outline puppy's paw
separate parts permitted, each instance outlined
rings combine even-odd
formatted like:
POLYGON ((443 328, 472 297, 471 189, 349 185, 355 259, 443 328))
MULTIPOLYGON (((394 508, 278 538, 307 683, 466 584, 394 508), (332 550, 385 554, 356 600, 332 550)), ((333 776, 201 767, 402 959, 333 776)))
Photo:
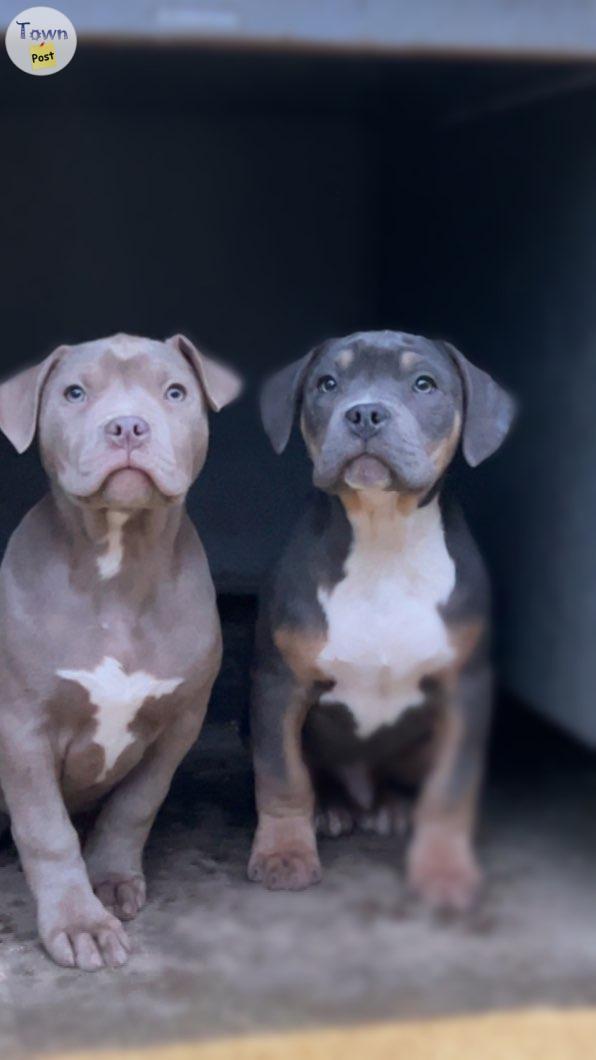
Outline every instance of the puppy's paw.
POLYGON ((341 806, 330 806, 319 810, 315 817, 315 829, 317 834, 329 838, 336 838, 351 833, 355 826, 355 818, 348 808, 341 806))
POLYGON ((410 826, 410 807, 406 801, 396 798, 392 798, 385 801, 374 810, 360 813, 357 818, 357 822, 359 829, 365 832, 372 833, 385 837, 394 836, 405 836, 410 826))
POLYGON ((146 902, 146 886, 144 877, 140 874, 107 874, 103 879, 93 882, 94 890, 96 895, 106 909, 123 921, 134 919, 146 902))
POLYGON ((311 816, 281 817, 261 814, 247 871, 248 877, 252 882, 260 882, 269 890, 301 890, 321 881, 322 875, 311 816))
POLYGON ((306 849, 289 849, 265 854, 253 853, 248 865, 248 878, 254 882, 261 882, 268 890, 285 890, 298 891, 320 882, 322 875, 320 863, 316 852, 306 849))
POLYGON ((349 808, 341 805, 325 807, 317 812, 315 819, 315 826, 317 834, 325 837, 336 838, 350 833, 355 829, 385 837, 406 835, 410 825, 410 808, 407 801, 395 798, 385 800, 372 810, 352 812, 349 808))
POLYGON ((71 904, 68 894, 59 905, 59 912, 48 916, 40 915, 40 934, 43 945, 51 958, 60 966, 88 971, 94 971, 104 968, 115 969, 125 964, 131 951, 130 941, 120 921, 106 910, 92 894, 83 904, 77 901, 71 904))
POLYGON ((467 837, 437 825, 422 828, 414 838, 408 856, 408 882, 412 891, 434 910, 449 910, 463 913, 471 908, 478 894, 482 880, 482 875, 467 837))

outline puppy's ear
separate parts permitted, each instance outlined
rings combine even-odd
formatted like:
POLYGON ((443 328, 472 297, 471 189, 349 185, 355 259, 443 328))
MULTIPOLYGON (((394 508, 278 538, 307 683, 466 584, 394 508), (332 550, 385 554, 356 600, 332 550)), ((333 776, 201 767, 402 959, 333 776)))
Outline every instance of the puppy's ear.
POLYGON ((464 391, 464 422, 462 434, 462 448, 465 459, 470 466, 475 467, 495 452, 504 441, 512 425, 516 410, 514 399, 485 372, 472 364, 458 349, 448 342, 440 343, 447 351, 455 363, 461 377, 464 391))
POLYGON ((230 369, 221 365, 204 354, 200 352, 188 338, 180 333, 166 340, 169 344, 174 346, 186 357, 197 375, 210 409, 217 412, 235 399, 241 391, 242 385, 240 378, 230 369))
POLYGON ((0 386, 0 429, 12 444, 19 454, 23 453, 31 444, 35 436, 42 393, 50 373, 62 355, 67 351, 68 347, 62 346, 54 350, 40 364, 24 370, 0 386))
POLYGON ((282 369, 266 380, 261 393, 260 402, 261 419, 266 432, 276 453, 281 454, 288 444, 306 373, 317 349, 309 351, 305 356, 282 369))

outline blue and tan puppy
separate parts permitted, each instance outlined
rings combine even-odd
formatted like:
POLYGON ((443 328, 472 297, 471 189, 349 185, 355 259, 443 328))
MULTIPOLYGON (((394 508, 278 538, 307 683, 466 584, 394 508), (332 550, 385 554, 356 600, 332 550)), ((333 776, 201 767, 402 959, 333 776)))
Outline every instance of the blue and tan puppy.
POLYGON ((385 330, 329 340, 267 381, 262 398, 263 423, 277 453, 286 447, 296 412, 314 468, 315 494, 273 574, 260 609, 251 724, 259 820, 247 873, 270 889, 301 889, 321 879, 315 831, 337 836, 355 826, 387 833, 400 829, 404 816, 398 796, 404 785, 419 788, 406 867, 411 888, 432 906, 464 909, 472 902, 481 878, 471 844, 490 712, 491 676, 488 654, 489 593, 484 567, 459 509, 442 501, 440 484, 461 440, 465 460, 474 467, 500 447, 513 419, 512 399, 450 344, 385 330))

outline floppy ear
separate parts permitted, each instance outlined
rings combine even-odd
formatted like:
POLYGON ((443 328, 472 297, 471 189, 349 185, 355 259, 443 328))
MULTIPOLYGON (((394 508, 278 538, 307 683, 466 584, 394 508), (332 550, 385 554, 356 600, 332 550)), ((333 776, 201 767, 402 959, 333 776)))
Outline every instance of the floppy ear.
POLYGON ((62 345, 48 355, 40 364, 24 370, 0 386, 0 429, 12 444, 19 454, 23 453, 31 444, 35 436, 39 409, 43 388, 52 369, 68 347, 62 345))
POLYGON ((462 379, 464 394, 464 422, 462 434, 462 448, 465 459, 470 466, 475 467, 495 452, 504 441, 512 425, 516 411, 514 399, 485 372, 472 364, 458 349, 448 342, 441 342, 454 361, 462 379))
POLYGON ((306 373, 317 350, 314 349, 300 359, 288 365, 266 380, 261 392, 260 403, 261 418, 266 432, 276 453, 281 454, 288 444, 306 373))
POLYGON ((242 386, 240 378, 230 369, 221 365, 199 351, 189 339, 180 333, 166 340, 170 344, 176 347, 186 358, 190 363, 198 377, 210 408, 217 412, 235 399, 240 393, 242 386))

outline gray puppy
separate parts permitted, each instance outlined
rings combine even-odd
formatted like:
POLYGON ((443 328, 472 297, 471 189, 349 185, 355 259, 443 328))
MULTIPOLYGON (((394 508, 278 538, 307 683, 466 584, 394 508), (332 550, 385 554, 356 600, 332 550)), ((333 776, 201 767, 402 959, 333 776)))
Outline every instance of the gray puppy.
POLYGON ((50 478, 51 492, 28 513, 10 540, 0 573, 0 807, 8 812, 23 868, 36 901, 40 938, 56 963, 88 970, 123 965, 131 948, 120 920, 133 918, 146 900, 141 854, 150 829, 180 761, 199 734, 221 655, 221 636, 214 591, 204 551, 184 508, 185 495, 204 464, 208 440, 208 408, 218 411, 238 394, 237 377, 200 353, 189 340, 179 335, 164 342, 122 335, 55 350, 45 360, 0 387, 0 428, 20 453, 32 443, 38 423, 42 460, 50 478), (69 815, 102 803, 83 853, 69 815))
POLYGON ((443 476, 461 441, 465 459, 474 467, 501 446, 514 414, 510 397, 451 345, 392 331, 360 333, 328 341, 271 378, 262 396, 263 423, 277 453, 286 447, 297 410, 319 490, 295 531, 263 597, 259 617, 251 722, 259 822, 247 873, 270 889, 301 889, 321 878, 315 830, 336 836, 357 826, 386 833, 402 828, 404 817, 401 786, 420 786, 408 856, 409 885, 431 905, 463 909, 471 903, 480 880, 472 838, 490 708, 491 677, 488 654, 489 593, 484 568, 459 509, 443 502, 440 491, 443 476))

